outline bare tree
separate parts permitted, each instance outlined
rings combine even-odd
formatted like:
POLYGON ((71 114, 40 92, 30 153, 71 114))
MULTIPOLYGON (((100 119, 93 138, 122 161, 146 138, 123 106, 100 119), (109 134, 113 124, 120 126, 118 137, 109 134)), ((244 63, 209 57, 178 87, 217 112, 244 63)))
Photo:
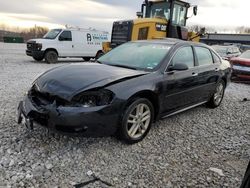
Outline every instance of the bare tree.
POLYGON ((48 31, 48 28, 39 26, 35 26, 31 28, 26 29, 22 29, 18 27, 14 27, 10 28, 4 24, 0 24, 0 30, 3 30, 0 33, 1 41, 4 36, 19 37, 21 37, 26 41, 33 38, 40 38, 44 36, 48 31))
POLYGON ((217 33, 217 29, 216 28, 211 26, 197 25, 190 25, 192 26, 188 26, 188 28, 189 30, 194 32, 199 33, 203 30, 204 30, 205 27, 205 33, 217 33))

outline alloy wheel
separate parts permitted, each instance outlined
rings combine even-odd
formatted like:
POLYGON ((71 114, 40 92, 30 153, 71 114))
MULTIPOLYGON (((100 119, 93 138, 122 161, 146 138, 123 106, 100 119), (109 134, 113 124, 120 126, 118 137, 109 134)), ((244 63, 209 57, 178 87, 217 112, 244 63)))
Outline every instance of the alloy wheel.
POLYGON ((216 86, 216 91, 214 95, 214 103, 217 105, 219 105, 223 98, 224 91, 224 87, 223 83, 219 83, 217 87, 216 86))
POLYGON ((151 120, 151 112, 150 108, 147 104, 141 103, 139 103, 131 110, 127 120, 127 132, 129 136, 133 139, 137 139, 143 136, 147 130, 150 124, 151 120))

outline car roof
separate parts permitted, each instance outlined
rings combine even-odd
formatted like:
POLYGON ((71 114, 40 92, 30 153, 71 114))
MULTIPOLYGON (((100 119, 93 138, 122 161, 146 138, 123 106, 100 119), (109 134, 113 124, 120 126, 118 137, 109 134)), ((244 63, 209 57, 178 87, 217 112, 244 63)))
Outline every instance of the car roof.
POLYGON ((106 34, 109 34, 109 32, 95 29, 91 28, 55 28, 55 30, 71 31, 88 32, 98 32, 106 34))
POLYGON ((142 40, 134 41, 132 42, 145 43, 149 43, 153 44, 157 43, 159 44, 174 45, 181 44, 179 45, 183 44, 187 44, 200 46, 209 47, 206 44, 200 43, 190 41, 180 40, 182 39, 170 38, 160 38, 158 39, 146 40, 142 40))
POLYGON ((214 47, 225 48, 237 48, 238 50, 238 47, 234 45, 213 45, 210 47, 214 47))
POLYGON ((149 43, 155 43, 166 44, 170 44, 172 45, 183 42, 182 40, 173 38, 159 38, 159 39, 143 40, 134 41, 134 42, 149 43))

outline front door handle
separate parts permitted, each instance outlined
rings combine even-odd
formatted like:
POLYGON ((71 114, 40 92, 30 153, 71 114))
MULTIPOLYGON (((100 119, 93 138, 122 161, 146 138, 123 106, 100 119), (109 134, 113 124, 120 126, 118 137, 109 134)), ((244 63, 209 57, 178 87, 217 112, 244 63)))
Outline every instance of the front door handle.
POLYGON ((198 73, 193 72, 192 75, 193 77, 198 76, 198 73))

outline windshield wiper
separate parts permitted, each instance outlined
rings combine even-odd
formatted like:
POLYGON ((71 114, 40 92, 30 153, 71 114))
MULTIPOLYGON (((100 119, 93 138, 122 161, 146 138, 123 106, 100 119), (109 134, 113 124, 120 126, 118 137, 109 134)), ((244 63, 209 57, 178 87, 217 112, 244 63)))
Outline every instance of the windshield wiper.
POLYGON ((124 68, 132 69, 133 70, 138 70, 134 67, 131 67, 126 65, 114 64, 109 64, 107 65, 114 66, 124 68))

